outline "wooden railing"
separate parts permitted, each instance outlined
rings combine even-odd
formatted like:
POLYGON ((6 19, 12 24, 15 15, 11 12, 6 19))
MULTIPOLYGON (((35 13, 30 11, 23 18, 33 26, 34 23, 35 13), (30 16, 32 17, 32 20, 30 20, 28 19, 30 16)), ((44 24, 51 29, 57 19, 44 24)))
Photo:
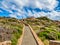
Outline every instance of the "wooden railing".
POLYGON ((31 32, 35 39, 37 44, 39 45, 43 45, 45 44, 41 41, 42 40, 38 38, 38 37, 29 24, 28 25, 29 27, 31 32))

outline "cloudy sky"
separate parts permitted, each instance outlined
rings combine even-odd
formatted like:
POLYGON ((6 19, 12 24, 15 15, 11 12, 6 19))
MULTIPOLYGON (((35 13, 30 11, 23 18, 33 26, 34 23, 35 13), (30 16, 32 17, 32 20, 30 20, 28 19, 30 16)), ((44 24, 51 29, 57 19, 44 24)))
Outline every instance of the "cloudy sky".
POLYGON ((56 20, 60 20, 60 0, 0 0, 0 16, 13 17, 20 19, 25 18, 32 16, 37 17, 46 16, 50 18, 51 19, 56 20))

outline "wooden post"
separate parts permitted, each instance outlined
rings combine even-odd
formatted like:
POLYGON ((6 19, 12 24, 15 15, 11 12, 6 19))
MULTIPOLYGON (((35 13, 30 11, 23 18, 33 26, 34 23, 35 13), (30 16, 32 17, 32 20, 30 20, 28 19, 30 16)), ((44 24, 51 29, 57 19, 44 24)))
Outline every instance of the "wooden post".
POLYGON ((60 41, 52 40, 50 40, 49 45, 60 45, 60 41))

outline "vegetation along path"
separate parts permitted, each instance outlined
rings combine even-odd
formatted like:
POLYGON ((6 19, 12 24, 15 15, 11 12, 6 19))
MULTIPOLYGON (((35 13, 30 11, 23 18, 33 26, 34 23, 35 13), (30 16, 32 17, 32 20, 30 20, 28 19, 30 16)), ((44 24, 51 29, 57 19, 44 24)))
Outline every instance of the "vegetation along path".
POLYGON ((22 41, 22 44, 20 45, 37 45, 37 44, 31 32, 29 27, 27 26, 25 26, 24 33, 22 41))

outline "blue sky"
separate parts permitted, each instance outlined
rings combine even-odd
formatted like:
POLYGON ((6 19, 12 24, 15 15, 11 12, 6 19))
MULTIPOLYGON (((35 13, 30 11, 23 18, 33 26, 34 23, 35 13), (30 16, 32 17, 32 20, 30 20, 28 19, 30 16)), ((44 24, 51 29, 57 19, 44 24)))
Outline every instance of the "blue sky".
POLYGON ((60 20, 60 0, 42 0, 44 1, 40 0, 0 0, 0 16, 13 17, 20 19, 25 18, 32 16, 37 17, 45 16, 51 19, 56 20, 60 20))

